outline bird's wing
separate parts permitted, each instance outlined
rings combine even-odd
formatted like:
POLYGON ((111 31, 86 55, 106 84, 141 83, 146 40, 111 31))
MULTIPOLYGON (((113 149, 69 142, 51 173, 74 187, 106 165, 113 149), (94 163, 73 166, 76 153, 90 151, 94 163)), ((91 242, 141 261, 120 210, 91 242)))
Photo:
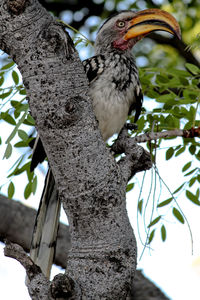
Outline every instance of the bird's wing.
POLYGON ((134 101, 132 105, 131 105, 129 109, 129 113, 127 114, 131 115, 132 111, 135 110, 134 124, 137 121, 140 115, 142 109, 143 99, 143 95, 142 90, 140 84, 138 84, 135 89, 134 92, 134 101))
POLYGON ((83 61, 82 64, 83 62, 84 69, 90 83, 94 80, 97 79, 100 74, 103 73, 105 66, 105 59, 104 55, 97 55, 83 61))

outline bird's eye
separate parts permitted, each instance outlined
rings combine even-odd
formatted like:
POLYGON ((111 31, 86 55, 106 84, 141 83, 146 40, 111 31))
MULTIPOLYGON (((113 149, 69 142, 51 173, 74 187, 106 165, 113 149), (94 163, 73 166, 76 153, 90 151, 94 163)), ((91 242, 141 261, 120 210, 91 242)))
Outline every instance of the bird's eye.
POLYGON ((125 22, 123 21, 119 21, 118 20, 117 25, 119 28, 123 28, 125 26, 125 22))

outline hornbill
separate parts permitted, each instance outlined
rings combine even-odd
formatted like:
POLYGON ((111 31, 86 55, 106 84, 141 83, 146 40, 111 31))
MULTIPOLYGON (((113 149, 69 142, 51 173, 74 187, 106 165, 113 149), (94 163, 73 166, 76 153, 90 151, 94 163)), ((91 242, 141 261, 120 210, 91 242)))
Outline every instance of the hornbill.
MULTIPOLYGON (((138 12, 131 11, 129 10, 120 12, 107 19, 99 29, 94 46, 95 52, 94 56, 82 62, 89 82, 89 94, 93 103, 94 112, 98 121, 101 134, 104 142, 115 133, 119 133, 127 119, 128 115, 135 111, 135 123, 141 112, 143 97, 139 80, 138 72, 132 52, 132 47, 141 39, 151 32, 159 30, 168 32, 180 38, 181 36, 179 25, 173 16, 166 12, 158 9, 148 9, 138 12)), ((51 171, 48 171, 45 183, 45 187, 41 199, 40 207, 36 221, 32 242, 31 258, 39 265, 46 276, 49 276, 52 263, 57 231, 60 207, 60 203, 54 179, 51 171)), ((46 155, 42 145, 41 140, 37 137, 34 145, 32 158, 31 171, 41 162, 45 159, 46 155)))

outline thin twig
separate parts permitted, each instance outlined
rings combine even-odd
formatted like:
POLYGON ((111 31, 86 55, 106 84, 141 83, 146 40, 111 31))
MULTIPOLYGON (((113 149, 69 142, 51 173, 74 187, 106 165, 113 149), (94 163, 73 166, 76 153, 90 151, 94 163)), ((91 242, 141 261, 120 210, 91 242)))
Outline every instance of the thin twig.
POLYGON ((188 130, 186 130, 176 129, 167 131, 159 132, 151 132, 140 135, 133 138, 135 142, 139 143, 148 142, 146 141, 156 140, 161 138, 176 137, 192 138, 196 137, 200 137, 200 127, 196 127, 198 128, 192 128, 188 130))

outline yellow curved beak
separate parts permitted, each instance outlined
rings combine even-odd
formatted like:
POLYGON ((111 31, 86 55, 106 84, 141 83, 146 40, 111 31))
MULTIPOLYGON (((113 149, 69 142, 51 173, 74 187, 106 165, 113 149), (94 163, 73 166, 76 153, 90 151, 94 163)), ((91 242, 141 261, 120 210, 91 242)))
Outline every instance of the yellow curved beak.
POLYGON ((168 12, 158 9, 147 9, 137 13, 135 17, 131 20, 130 21, 130 26, 128 30, 124 36, 124 39, 127 40, 138 37, 142 37, 153 31, 157 31, 159 30, 168 32, 181 39, 181 31, 178 23, 174 17, 170 14, 168 12))

